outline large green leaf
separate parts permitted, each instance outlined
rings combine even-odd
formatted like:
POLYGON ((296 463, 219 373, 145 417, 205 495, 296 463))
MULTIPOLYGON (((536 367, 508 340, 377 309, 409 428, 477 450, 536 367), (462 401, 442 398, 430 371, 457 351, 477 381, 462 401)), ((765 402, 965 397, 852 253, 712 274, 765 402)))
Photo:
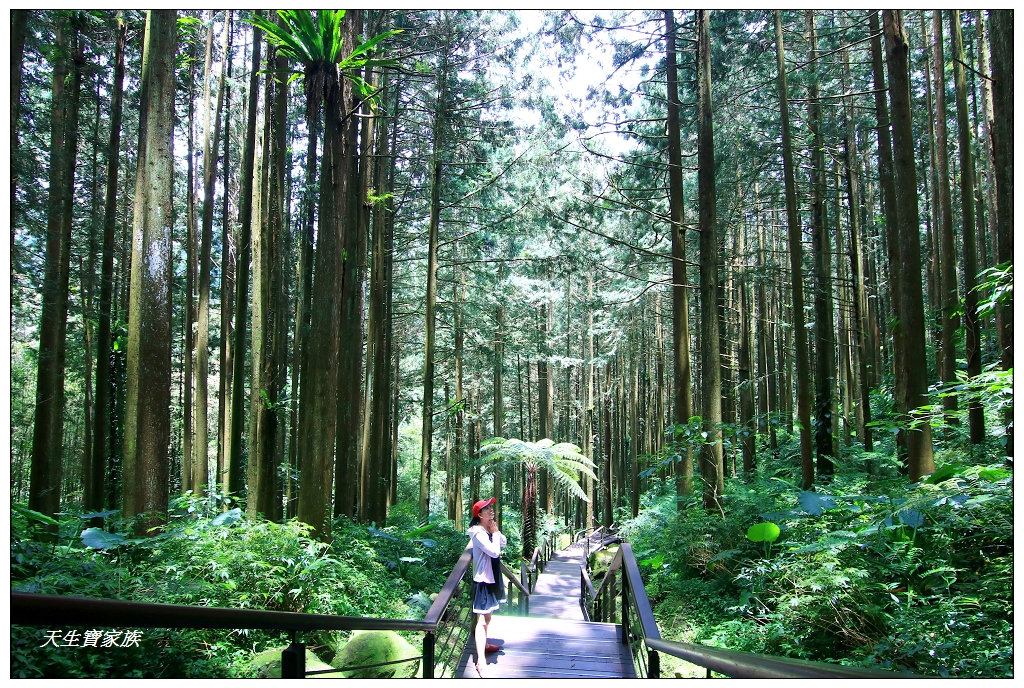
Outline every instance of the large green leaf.
POLYGON ((801 509, 807 513, 817 516, 822 514, 824 510, 835 509, 837 505, 834 498, 809 491, 801 491, 798 498, 801 509))
POLYGON ((771 522, 765 522, 753 525, 747 530, 747 538, 753 542, 774 542, 779 536, 781 532, 779 526, 771 522))
POLYGON ((93 549, 105 550, 113 548, 123 544, 126 540, 124 534, 120 533, 108 533, 98 528, 89 528, 81 533, 81 539, 86 546, 93 549))

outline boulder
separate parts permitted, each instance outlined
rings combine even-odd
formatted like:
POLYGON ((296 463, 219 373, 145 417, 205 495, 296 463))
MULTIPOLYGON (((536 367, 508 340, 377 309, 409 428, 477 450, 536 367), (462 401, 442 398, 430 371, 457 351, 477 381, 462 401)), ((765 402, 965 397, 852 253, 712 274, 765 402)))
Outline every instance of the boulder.
MULTIPOLYGON (((332 663, 333 667, 362 666, 418 657, 423 653, 393 631, 355 631, 351 638, 335 656, 332 663)), ((410 678, 416 676, 420 665, 419 659, 402 663, 352 671, 344 671, 341 675, 347 678, 410 678)))

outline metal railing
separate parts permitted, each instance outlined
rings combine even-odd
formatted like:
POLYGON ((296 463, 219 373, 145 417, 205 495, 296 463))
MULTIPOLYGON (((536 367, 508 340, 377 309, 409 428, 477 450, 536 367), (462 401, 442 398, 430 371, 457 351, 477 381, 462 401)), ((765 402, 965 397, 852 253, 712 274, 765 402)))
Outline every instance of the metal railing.
POLYGON ((581 572, 581 606, 586 621, 620 623, 622 642, 630 646, 637 675, 656 678, 660 675, 660 653, 665 653, 705 668, 709 678, 712 671, 729 677, 746 678, 886 678, 921 677, 907 672, 895 672, 796 659, 668 641, 661 638, 631 546, 628 542, 621 542, 620 547, 596 591, 585 566, 581 572))
POLYGON ((521 580, 531 594, 535 588, 538 576, 543 570, 553 554, 558 551, 557 542, 562 529, 550 533, 542 539, 540 544, 535 548, 529 562, 523 561, 520 568, 521 580))
MULTIPOLYGON (((246 629, 291 631, 291 644, 282 651, 282 678, 298 678, 319 674, 329 674, 421 660, 423 678, 453 677, 471 630, 473 585, 472 576, 472 548, 467 546, 422 620, 407 620, 162 604, 24 593, 11 593, 11 624, 32 626, 62 625, 75 626, 131 626, 141 628, 246 629), (392 662, 309 671, 305 671, 305 645, 297 640, 296 634, 323 630, 379 630, 423 632, 422 655, 392 662)), ((501 568, 511 584, 508 588, 509 605, 524 615, 529 613, 529 590, 503 562, 501 568)))
POLYGON ((620 624, 621 628, 621 639, 623 644, 629 645, 637 676, 656 678, 660 675, 659 654, 649 646, 647 640, 660 640, 660 635, 630 543, 622 542, 596 592, 586 572, 581 572, 581 605, 586 619, 600 622, 620 624))
POLYGON ((773 656, 649 638, 646 643, 651 650, 668 654, 705 668, 709 678, 712 671, 729 677, 746 678, 923 678, 912 673, 879 670, 773 656))

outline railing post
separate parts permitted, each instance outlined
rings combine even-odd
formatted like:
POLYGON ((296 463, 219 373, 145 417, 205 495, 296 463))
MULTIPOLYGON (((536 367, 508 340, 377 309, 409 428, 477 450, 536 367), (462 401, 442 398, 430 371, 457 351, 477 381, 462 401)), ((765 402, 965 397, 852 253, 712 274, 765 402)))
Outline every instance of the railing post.
POLYGON ((426 631, 424 636, 423 643, 422 672, 423 678, 430 679, 434 678, 435 635, 433 631, 426 631))
POLYGON ((305 678, 305 647, 303 643, 297 643, 293 641, 289 646, 282 651, 281 668, 281 678, 305 678))
POLYGON ((621 577, 621 611, 622 643, 629 645, 628 632, 628 603, 629 583, 625 565, 623 566, 621 577))
POLYGON ((658 652, 648 649, 648 678, 660 678, 660 660, 658 652))

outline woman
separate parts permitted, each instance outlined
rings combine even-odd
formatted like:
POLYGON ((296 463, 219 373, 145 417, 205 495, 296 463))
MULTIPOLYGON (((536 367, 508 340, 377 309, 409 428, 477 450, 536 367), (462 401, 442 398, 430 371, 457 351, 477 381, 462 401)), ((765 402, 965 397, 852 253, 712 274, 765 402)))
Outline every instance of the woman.
POLYGON ((475 637, 477 653, 475 668, 478 675, 484 677, 483 669, 486 664, 485 654, 499 650, 498 645, 487 644, 487 630, 492 614, 505 601, 505 591, 500 569, 500 552, 507 542, 505 536, 500 532, 494 519, 494 505, 496 498, 478 500, 472 507, 472 519, 467 533, 470 537, 473 550, 474 574, 473 609, 476 619, 475 637))

